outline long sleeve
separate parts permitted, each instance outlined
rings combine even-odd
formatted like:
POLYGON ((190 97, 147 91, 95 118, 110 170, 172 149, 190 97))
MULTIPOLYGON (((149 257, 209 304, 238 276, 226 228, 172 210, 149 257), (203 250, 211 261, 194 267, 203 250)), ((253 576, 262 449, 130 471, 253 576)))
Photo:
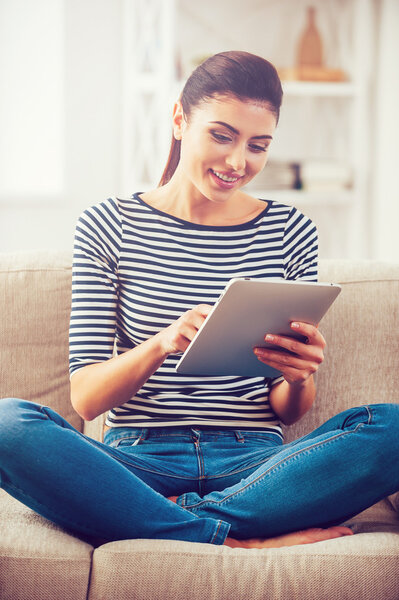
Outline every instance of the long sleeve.
POLYGON ((70 376, 79 369, 90 364, 103 361, 112 357, 114 347, 118 298, 118 268, 122 227, 116 202, 112 199, 103 202, 89 208, 81 214, 76 225, 72 274, 72 298, 69 337, 69 364, 70 376))
POLYGON ((316 227, 313 222, 294 207, 293 207, 290 213, 286 226, 284 236, 284 257, 285 279, 303 279, 307 281, 317 281, 318 273, 318 236, 316 227))

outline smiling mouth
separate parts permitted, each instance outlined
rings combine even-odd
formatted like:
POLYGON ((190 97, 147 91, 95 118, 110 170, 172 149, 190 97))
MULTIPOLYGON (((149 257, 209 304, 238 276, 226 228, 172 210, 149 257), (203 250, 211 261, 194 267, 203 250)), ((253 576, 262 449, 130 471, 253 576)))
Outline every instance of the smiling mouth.
POLYGON ((242 177, 234 177, 228 176, 220 172, 210 169, 213 174, 219 179, 224 182, 229 183, 234 183, 238 181, 242 177))

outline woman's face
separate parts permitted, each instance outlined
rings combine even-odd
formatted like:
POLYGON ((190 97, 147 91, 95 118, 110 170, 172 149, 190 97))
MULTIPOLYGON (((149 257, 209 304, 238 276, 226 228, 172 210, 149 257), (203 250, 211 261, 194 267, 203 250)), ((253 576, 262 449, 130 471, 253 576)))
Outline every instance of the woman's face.
POLYGON ((276 124, 276 117, 266 105, 253 101, 243 101, 231 96, 219 96, 202 103, 193 110, 187 122, 184 116, 179 102, 175 107, 174 118, 174 134, 177 139, 181 139, 181 157, 178 169, 179 174, 188 181, 201 196, 216 202, 224 202, 256 176, 265 167, 268 157, 268 152, 276 124))

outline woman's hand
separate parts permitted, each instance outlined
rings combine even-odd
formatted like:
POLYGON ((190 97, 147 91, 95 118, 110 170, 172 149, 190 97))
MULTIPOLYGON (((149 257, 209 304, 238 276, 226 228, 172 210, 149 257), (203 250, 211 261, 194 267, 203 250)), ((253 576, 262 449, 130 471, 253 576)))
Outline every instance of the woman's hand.
POLYGON ((205 319, 213 307, 207 304, 200 304, 195 307, 187 311, 169 326, 159 332, 157 336, 160 341, 163 351, 167 355, 173 353, 184 352, 196 334, 205 319))
POLYGON ((254 348, 255 355, 264 363, 281 371, 286 381, 291 384, 303 384, 317 370, 324 359, 323 351, 326 345, 326 341, 316 326, 307 323, 299 322, 292 322, 291 325, 292 330, 307 337, 306 343, 290 337, 272 334, 265 335, 265 341, 281 347, 283 350, 258 347, 254 348))

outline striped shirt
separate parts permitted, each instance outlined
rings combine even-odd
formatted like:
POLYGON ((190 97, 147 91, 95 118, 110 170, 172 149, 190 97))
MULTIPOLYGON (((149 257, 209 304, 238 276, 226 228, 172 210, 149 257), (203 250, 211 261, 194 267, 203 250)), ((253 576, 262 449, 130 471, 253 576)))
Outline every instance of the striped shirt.
MULTIPOLYGON (((265 209, 250 221, 239 225, 213 226, 194 224, 155 209, 135 194, 130 199, 111 198, 87 209, 80 216, 76 227, 74 251, 70 332, 70 376, 84 366, 110 359, 115 353, 120 354, 140 344, 176 320, 186 311, 201 303, 214 304, 230 279, 235 277, 303 279, 309 281, 317 281, 317 231, 315 225, 296 208, 272 201, 265 201, 265 209)), ((175 367, 182 354, 171 354, 130 400, 108 412, 105 424, 114 427, 128 426, 143 427, 197 425, 268 431, 282 437, 281 425, 269 402, 269 393, 272 386, 283 378, 229 376, 193 376, 176 373, 175 367)))

